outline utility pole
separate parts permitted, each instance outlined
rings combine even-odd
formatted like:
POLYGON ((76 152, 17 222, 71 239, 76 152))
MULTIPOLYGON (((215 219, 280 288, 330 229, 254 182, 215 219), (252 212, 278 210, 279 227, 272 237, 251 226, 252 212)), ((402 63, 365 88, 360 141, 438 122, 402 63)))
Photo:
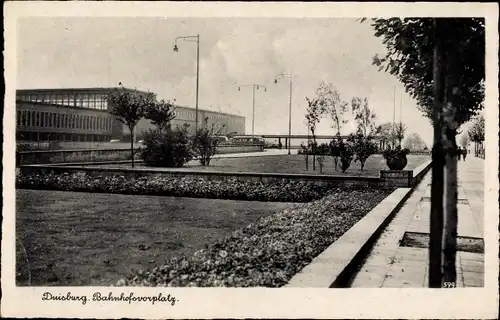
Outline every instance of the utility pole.
POLYGON ((265 92, 267 92, 267 88, 265 85, 257 84, 248 84, 246 85, 242 85, 238 86, 238 91, 241 91, 241 88, 244 87, 252 87, 252 137, 255 133, 255 100, 256 102, 255 96, 256 90, 259 90, 261 86, 262 87, 263 87, 265 92))

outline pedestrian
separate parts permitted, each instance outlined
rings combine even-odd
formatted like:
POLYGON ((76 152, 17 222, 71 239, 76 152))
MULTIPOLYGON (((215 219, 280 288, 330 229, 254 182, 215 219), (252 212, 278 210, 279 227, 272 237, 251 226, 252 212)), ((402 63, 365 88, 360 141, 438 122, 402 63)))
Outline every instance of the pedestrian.
POLYGON ((460 147, 457 147, 457 156, 459 162, 461 159, 462 151, 460 147))
POLYGON ((467 150, 465 147, 463 150, 463 154, 462 154, 464 162, 466 159, 467 154, 467 150))

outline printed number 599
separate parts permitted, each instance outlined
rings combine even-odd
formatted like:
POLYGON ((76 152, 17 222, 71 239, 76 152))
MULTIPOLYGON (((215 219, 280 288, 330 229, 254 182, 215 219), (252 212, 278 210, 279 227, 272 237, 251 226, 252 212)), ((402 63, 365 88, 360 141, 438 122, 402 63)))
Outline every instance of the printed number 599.
POLYGON ((444 282, 444 288, 455 288, 456 286, 455 282, 444 282))

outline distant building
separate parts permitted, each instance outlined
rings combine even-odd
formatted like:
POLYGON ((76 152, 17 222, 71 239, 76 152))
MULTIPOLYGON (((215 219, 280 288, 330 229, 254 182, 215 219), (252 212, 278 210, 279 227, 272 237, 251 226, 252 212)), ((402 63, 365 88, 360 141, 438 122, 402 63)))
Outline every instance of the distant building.
MULTIPOLYGON (((79 141, 92 142, 109 141, 113 139, 125 139, 130 135, 129 130, 109 112, 114 108, 108 101, 107 96, 114 88, 74 88, 72 89, 34 89, 16 90, 16 140, 33 141, 79 141)), ((245 118, 240 116, 200 109, 198 114, 199 128, 205 124, 204 119, 208 117, 208 125, 218 131, 221 127, 221 134, 237 133, 244 134, 245 118)), ((175 107, 176 118, 171 122, 174 127, 190 124, 189 130, 194 133, 195 121, 195 110, 187 107, 175 107)), ((154 127, 147 119, 141 119, 135 129, 137 137, 141 138, 143 132, 154 127)), ((147 93, 144 91, 122 88, 131 92, 139 93, 147 93)))

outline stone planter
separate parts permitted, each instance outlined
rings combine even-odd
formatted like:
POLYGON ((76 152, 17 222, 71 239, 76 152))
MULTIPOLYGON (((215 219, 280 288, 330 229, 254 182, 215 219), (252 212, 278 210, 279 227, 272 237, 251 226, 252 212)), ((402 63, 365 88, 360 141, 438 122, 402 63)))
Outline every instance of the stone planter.
POLYGON ((386 163, 389 169, 392 170, 403 170, 406 166, 408 161, 406 155, 404 154, 401 154, 386 158, 386 163))

